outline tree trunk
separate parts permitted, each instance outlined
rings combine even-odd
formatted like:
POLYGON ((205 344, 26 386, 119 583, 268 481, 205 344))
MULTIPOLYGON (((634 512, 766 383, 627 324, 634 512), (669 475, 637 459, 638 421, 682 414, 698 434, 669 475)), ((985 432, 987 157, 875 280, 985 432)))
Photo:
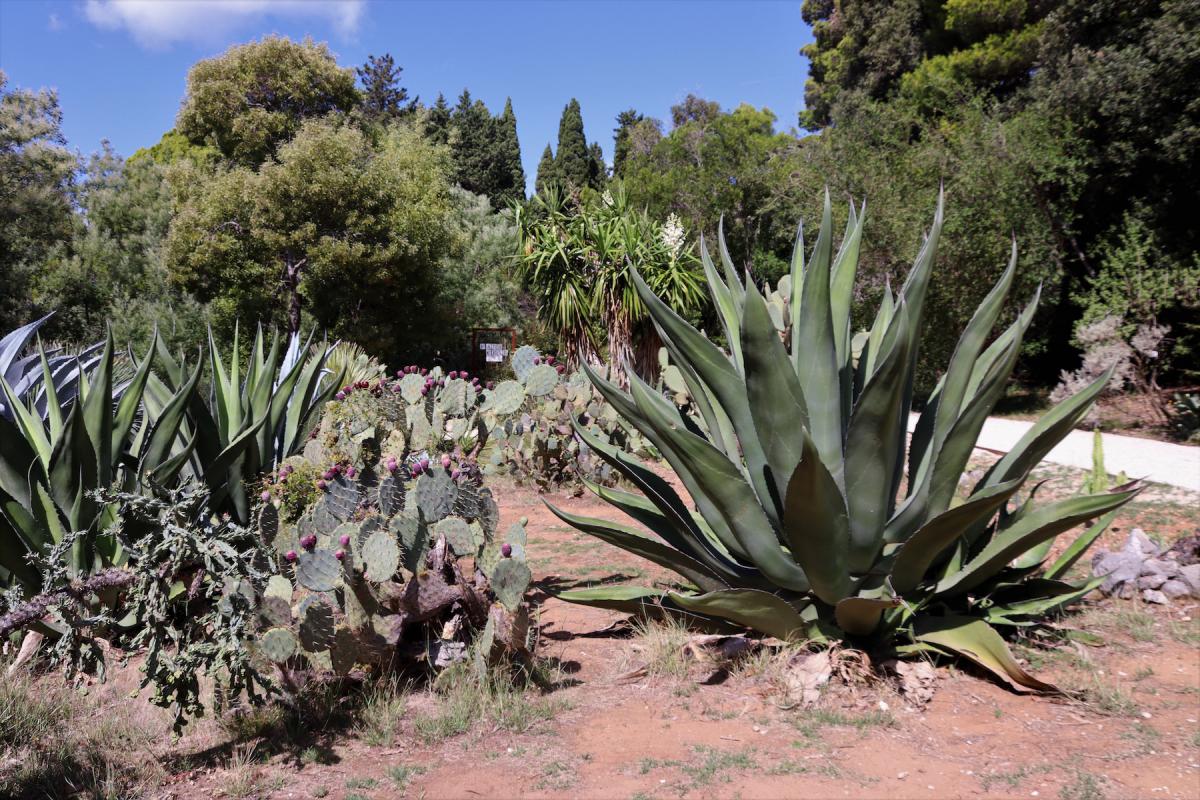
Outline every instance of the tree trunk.
POLYGON ((307 261, 307 257, 296 260, 289 254, 284 257, 284 265, 283 286, 287 295, 288 311, 288 335, 299 333, 301 325, 301 299, 299 288, 303 269, 307 261))

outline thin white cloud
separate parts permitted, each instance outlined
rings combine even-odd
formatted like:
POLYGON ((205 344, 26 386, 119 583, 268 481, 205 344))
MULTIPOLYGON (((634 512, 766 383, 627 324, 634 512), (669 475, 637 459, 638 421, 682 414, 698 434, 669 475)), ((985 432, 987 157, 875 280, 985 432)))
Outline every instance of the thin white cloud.
POLYGON ((305 17, 323 20, 333 25, 339 35, 350 36, 357 32, 364 6, 364 0, 87 0, 84 10, 88 20, 98 27, 110 30, 127 30, 139 44, 147 48, 162 49, 178 42, 210 43, 253 22, 259 22, 270 17, 305 17))
POLYGON ((53 32, 60 31, 64 26, 59 16, 55 13, 50 13, 48 20, 48 29, 53 32))

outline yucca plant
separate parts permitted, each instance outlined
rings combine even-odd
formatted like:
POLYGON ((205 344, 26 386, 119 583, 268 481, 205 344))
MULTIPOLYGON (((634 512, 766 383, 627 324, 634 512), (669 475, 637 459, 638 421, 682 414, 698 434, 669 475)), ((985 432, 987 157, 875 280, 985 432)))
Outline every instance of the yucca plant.
POLYGON ((147 407, 155 414, 180 392, 187 392, 186 417, 172 445, 173 458, 182 461, 181 477, 203 483, 210 490, 209 504, 215 510, 228 513, 240 524, 250 524, 253 504, 248 487, 288 456, 301 451, 318 420, 321 407, 339 389, 344 372, 332 373, 325 369, 328 347, 310 348, 312 336, 302 344, 298 335, 291 336, 285 349, 279 335, 272 334, 269 345, 259 327, 243 366, 236 329, 228 362, 223 359, 210 331, 208 352, 210 391, 207 399, 197 390, 204 364, 200 360, 190 369, 184 359, 176 359, 160 340, 157 350, 159 373, 151 376, 146 390, 147 407))
POLYGON ((790 343, 783 343, 758 287, 739 277, 722 244, 723 279, 704 248, 701 261, 731 352, 725 353, 660 300, 635 271, 634 283, 698 410, 695 418, 680 414, 676 406, 631 372, 628 394, 588 369, 591 381, 628 422, 654 444, 690 494, 693 510, 660 475, 579 428, 576 434, 642 490, 640 494, 595 486, 592 491, 656 534, 649 538, 631 526, 550 508, 565 522, 680 574, 686 585, 676 591, 634 587, 599 587, 561 593, 565 600, 621 610, 677 612, 698 620, 748 627, 783 639, 848 638, 880 654, 929 651, 966 657, 1019 686, 1050 689, 1019 666, 994 626, 1021 626, 1089 591, 1096 583, 1065 581, 1066 573, 1096 537, 1100 526, 1083 531, 1052 564, 1046 558, 1056 536, 1128 503, 1137 489, 1037 503, 1031 490, 1014 509, 1009 505, 1041 458, 1070 431, 1105 385, 1107 375, 1045 415, 958 501, 956 491, 984 421, 1004 391, 1037 304, 1036 293, 1004 331, 988 343, 1016 271, 1016 248, 1005 273, 976 310, 908 444, 907 427, 925 298, 942 226, 942 203, 902 290, 885 294, 870 330, 853 346, 850 317, 853 284, 862 236, 863 214, 852 207, 845 235, 835 255, 828 194, 817 241, 806 264, 802 237, 798 237, 791 265, 790 343))

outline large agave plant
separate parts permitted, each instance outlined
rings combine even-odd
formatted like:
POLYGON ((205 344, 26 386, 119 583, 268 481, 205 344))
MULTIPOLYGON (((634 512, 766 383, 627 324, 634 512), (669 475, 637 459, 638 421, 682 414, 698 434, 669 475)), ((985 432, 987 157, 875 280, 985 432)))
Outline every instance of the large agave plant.
POLYGON ((57 396, 50 358, 39 348, 38 357, 44 377, 44 403, 29 394, 23 399, 7 381, 0 378, 0 396, 4 397, 13 418, 0 415, 0 586, 16 582, 30 595, 40 589, 40 574, 27 557, 32 553, 43 554, 72 532, 86 532, 70 549, 68 567, 72 575, 82 575, 120 562, 123 554, 111 538, 98 536, 115 520, 116 507, 99 501, 94 492, 114 486, 139 486, 142 475, 159 484, 175 481, 181 464, 170 451, 185 409, 186 395, 174 394, 153 414, 141 405, 152 362, 154 344, 137 365, 132 379, 118 391, 114 390, 115 345, 109 335, 92 371, 80 370, 77 377, 77 395, 71 403, 57 396))
MULTIPOLYGON (((56 398, 60 406, 66 406, 74 399, 79 390, 80 378, 97 367, 104 342, 99 342, 73 354, 65 353, 58 349, 28 348, 39 328, 53 315, 49 314, 37 320, 13 330, 0 339, 0 376, 8 385, 18 402, 31 408, 44 420, 50 412, 48 405, 51 397, 56 398)), ((0 415, 11 421, 15 419, 16 412, 6 394, 0 397, 0 415)))
POLYGON ((955 493, 984 420, 1003 393, 1037 303, 1036 294, 1001 334, 988 342, 1014 278, 1017 254, 976 311, 908 443, 907 425, 925 299, 942 225, 942 205, 901 291, 886 293, 869 332, 851 337, 850 306, 864 218, 854 209, 835 255, 828 195, 819 234, 808 262, 799 236, 791 265, 790 343, 782 343, 762 295, 751 280, 741 281, 721 242, 724 279, 702 247, 708 284, 730 348, 726 353, 670 309, 636 274, 634 283, 698 410, 690 417, 632 373, 629 394, 589 370, 590 379, 627 422, 653 443, 690 494, 694 509, 660 475, 581 429, 576 433, 640 489, 642 494, 595 486, 593 491, 656 535, 649 538, 631 526, 552 509, 565 522, 680 574, 687 586, 673 591, 634 587, 603 587, 565 592, 562 599, 631 612, 653 607, 790 639, 848 636, 884 652, 932 651, 965 656, 1013 683, 1036 689, 1051 688, 1020 668, 993 625, 1021 625, 1088 592, 1095 584, 1065 581, 1066 573, 1100 532, 1099 524, 1085 531, 1051 564, 1046 557, 1056 536, 1128 503, 1137 489, 1036 504, 1031 490, 1015 508, 1010 506, 1032 469, 1087 411, 1108 376, 1049 412, 959 500, 955 493))
POLYGON ((303 343, 293 334, 285 348, 279 336, 273 334, 268 345, 261 329, 257 331, 244 366, 236 330, 228 362, 223 359, 210 331, 208 355, 212 386, 207 400, 198 390, 203 362, 190 369, 184 360, 175 358, 160 340, 157 350, 158 374, 151 376, 146 393, 146 407, 156 414, 180 392, 187 392, 186 417, 173 444, 173 457, 183 461, 182 477, 206 484, 211 493, 209 503, 215 509, 229 513, 241 524, 249 524, 253 505, 247 487, 285 458, 300 451, 317 422, 321 408, 341 384, 342 372, 331 373, 325 368, 327 348, 310 349, 311 340, 303 343))

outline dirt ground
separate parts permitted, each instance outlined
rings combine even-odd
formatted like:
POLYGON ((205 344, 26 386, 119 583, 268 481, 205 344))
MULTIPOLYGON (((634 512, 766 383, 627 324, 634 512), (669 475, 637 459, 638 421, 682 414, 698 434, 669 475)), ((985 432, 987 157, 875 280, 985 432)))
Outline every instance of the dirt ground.
MULTIPOLYGON (((402 696, 394 710, 395 730, 386 744, 370 744, 360 727, 310 731, 303 750, 270 742, 230 741, 227 729, 209 720, 174 744, 164 735, 146 742, 143 756, 167 764, 149 797, 372 798, 747 798, 909 798, 1033 797, 1090 800, 1106 798, 1200 798, 1200 606, 1148 607, 1126 601, 1093 601, 1061 624, 1095 635, 1092 646, 1072 642, 1050 649, 1018 644, 1014 649, 1038 675, 1075 690, 1072 699, 1019 695, 971 672, 941 667, 935 697, 925 708, 913 708, 887 685, 834 686, 815 708, 782 708, 766 662, 739 669, 718 682, 701 683, 705 672, 655 669, 669 647, 620 624, 623 615, 562 603, 546 591, 602 582, 650 583, 667 577, 656 568, 574 531, 549 513, 537 493, 516 487, 499 491, 503 524, 528 516, 529 556, 538 591, 539 655, 556 665, 556 688, 529 700, 533 708, 518 725, 476 724, 464 732, 440 731, 427 723, 443 701, 426 689, 402 696)), ((1116 524, 1099 546, 1117 547, 1133 524, 1172 540, 1200 526, 1197 498, 1159 489, 1145 494, 1116 524)), ((131 677, 121 675, 95 692, 98 716, 144 702, 125 699, 131 677)), ((603 517, 615 513, 590 496, 547 498, 576 513, 603 517)), ((1066 491, 1080 476, 1061 470, 1047 473, 1051 486, 1066 491)))

